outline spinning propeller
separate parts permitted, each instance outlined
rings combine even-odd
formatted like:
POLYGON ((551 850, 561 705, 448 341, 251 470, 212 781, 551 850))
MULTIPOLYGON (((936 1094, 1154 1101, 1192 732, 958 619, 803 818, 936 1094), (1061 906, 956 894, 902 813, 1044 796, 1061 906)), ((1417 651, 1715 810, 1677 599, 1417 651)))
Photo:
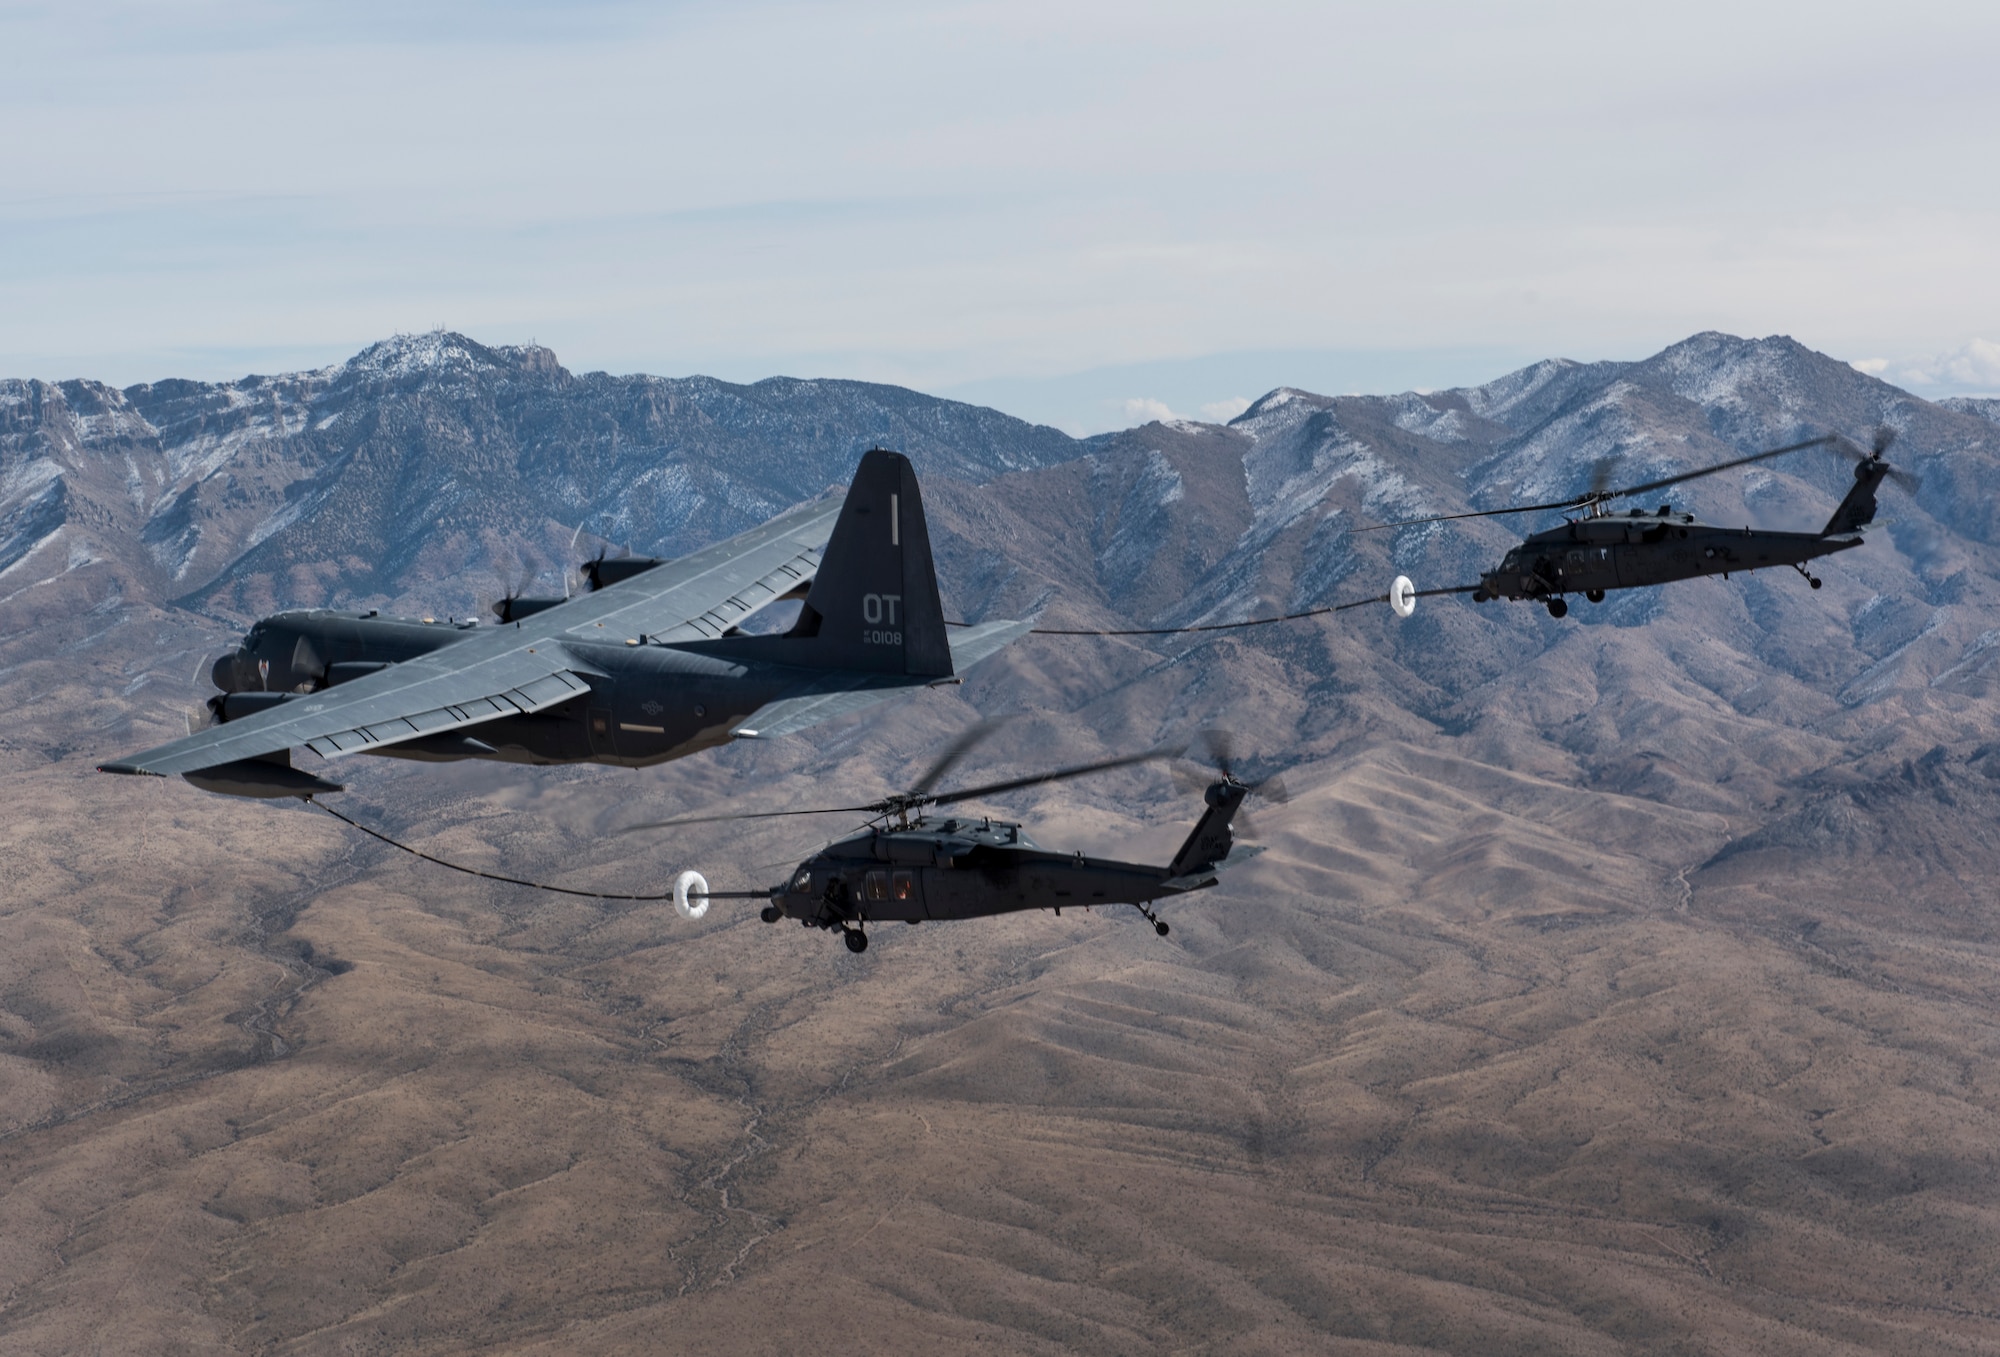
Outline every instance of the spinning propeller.
POLYGON ((1922 486, 1921 478, 1906 470, 1887 466, 1883 456, 1896 439, 1896 430, 1883 424, 1875 430, 1869 449, 1865 451, 1852 441, 1842 436, 1835 436, 1832 441, 1838 451, 1855 462, 1857 478, 1864 473, 1869 466, 1885 466, 1885 477, 1913 496, 1922 486))
POLYGON ((527 594, 530 587, 545 569, 540 559, 524 549, 514 555, 507 570, 500 580, 503 591, 499 597, 482 596, 477 601, 479 611, 489 614, 502 624, 516 621, 515 605, 527 594))
MULTIPOLYGON (((1228 730, 1211 728, 1199 731, 1181 757, 1210 765, 1227 780, 1272 803, 1283 805, 1291 800, 1290 792, 1278 774, 1272 774, 1251 782, 1237 775, 1239 764, 1235 754, 1235 736, 1228 730)), ((1204 789, 1208 780, 1205 775, 1177 766, 1174 774, 1184 790, 1198 792, 1204 789)), ((1248 814, 1239 814, 1238 823, 1246 833, 1256 833, 1248 814)))

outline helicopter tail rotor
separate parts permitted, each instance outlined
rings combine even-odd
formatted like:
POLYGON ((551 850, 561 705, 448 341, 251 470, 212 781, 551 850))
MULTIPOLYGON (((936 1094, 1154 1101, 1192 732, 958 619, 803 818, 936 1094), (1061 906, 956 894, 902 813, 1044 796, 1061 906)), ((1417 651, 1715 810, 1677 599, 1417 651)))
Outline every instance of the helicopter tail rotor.
POLYGON ((1820 533, 1822 537, 1840 536, 1858 532, 1876 518, 1876 489, 1888 479, 1913 496, 1922 485, 1919 478, 1886 462, 1884 455, 1895 439, 1895 430, 1882 425, 1875 432, 1869 448, 1865 450, 1845 437, 1837 438, 1833 446, 1855 462, 1854 472, 1855 482, 1820 533))
POLYGON ((1884 477, 1909 494, 1915 495, 1922 485, 1922 479, 1914 473, 1888 465, 1883 458, 1897 438, 1897 431, 1886 424, 1876 427, 1866 450, 1845 437, 1837 439, 1835 445, 1838 450, 1857 464, 1856 479, 1860 480, 1864 473, 1863 469, 1871 464, 1886 468, 1884 477))
MULTIPOLYGON (((1263 801, 1274 804, 1285 804, 1291 800, 1289 790, 1279 775, 1273 774, 1250 782, 1238 776, 1239 765, 1235 751, 1235 737, 1227 730, 1215 728, 1200 731, 1191 743, 1186 757, 1196 757, 1196 751, 1206 755, 1205 762, 1223 775, 1224 784, 1214 784, 1205 773, 1185 768, 1177 769, 1177 779, 1186 791, 1202 793, 1212 807, 1216 804, 1213 795, 1216 786, 1227 785, 1242 788, 1246 795, 1255 794, 1263 801)), ((1256 832, 1248 815, 1239 815, 1236 822, 1247 832, 1256 832)))

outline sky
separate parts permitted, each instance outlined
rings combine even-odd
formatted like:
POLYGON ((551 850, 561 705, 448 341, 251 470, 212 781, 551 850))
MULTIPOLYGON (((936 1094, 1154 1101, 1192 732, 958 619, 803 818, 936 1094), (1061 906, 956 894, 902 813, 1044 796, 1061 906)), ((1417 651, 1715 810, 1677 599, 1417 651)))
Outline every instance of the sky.
POLYGON ((317 368, 393 333, 448 327, 490 344, 541 342, 574 371, 866 378, 982 402, 1081 434, 1171 415, 1219 420, 1281 383, 1330 393, 1425 389, 1483 381, 1542 357, 1640 358, 1699 330, 1788 335, 1925 395, 2000 392, 1999 4, 1981 3, 1566 3, 1118 2, 730 3, 306 0, 0 1, 0 375, 132 382, 317 368))

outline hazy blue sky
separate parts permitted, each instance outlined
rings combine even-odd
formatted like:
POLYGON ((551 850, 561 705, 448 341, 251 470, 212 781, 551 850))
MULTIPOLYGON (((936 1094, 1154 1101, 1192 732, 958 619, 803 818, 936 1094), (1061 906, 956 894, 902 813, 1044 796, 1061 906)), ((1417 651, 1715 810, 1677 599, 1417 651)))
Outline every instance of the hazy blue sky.
POLYGON ((1370 391, 1481 380, 1538 356, 1638 357, 1699 329, 1788 334, 1925 391, 2000 390, 2000 4, 1680 0, 1676 3, 790 3, 64 3, 0 0, 0 374, 132 381, 320 366, 392 332, 447 326, 493 344, 537 339, 575 370, 862 377, 966 396, 1081 430, 1131 423, 1162 408, 1211 417, 1277 383, 1370 391))

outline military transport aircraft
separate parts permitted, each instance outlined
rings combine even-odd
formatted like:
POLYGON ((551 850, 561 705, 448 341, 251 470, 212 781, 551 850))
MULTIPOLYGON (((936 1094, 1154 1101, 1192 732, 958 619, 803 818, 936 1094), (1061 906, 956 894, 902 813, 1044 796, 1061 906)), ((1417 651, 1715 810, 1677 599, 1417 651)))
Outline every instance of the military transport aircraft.
POLYGON ((291 763, 290 750, 301 745, 330 760, 359 752, 435 762, 471 758, 542 764, 580 761, 644 767, 738 739, 782 736, 910 690, 957 681, 956 673, 1028 632, 1030 622, 990 622, 947 635, 917 482, 905 456, 878 448, 864 455, 838 514, 830 501, 799 506, 739 536, 671 561, 635 558, 594 562, 590 591, 573 598, 505 599, 497 626, 380 617, 372 611, 308 610, 276 614, 253 625, 239 649, 215 661, 214 725, 166 745, 101 765, 102 772, 182 776, 205 790, 248 797, 307 797, 342 788, 291 763), (803 597, 799 620, 783 634, 742 635, 741 622, 779 599, 803 597))

